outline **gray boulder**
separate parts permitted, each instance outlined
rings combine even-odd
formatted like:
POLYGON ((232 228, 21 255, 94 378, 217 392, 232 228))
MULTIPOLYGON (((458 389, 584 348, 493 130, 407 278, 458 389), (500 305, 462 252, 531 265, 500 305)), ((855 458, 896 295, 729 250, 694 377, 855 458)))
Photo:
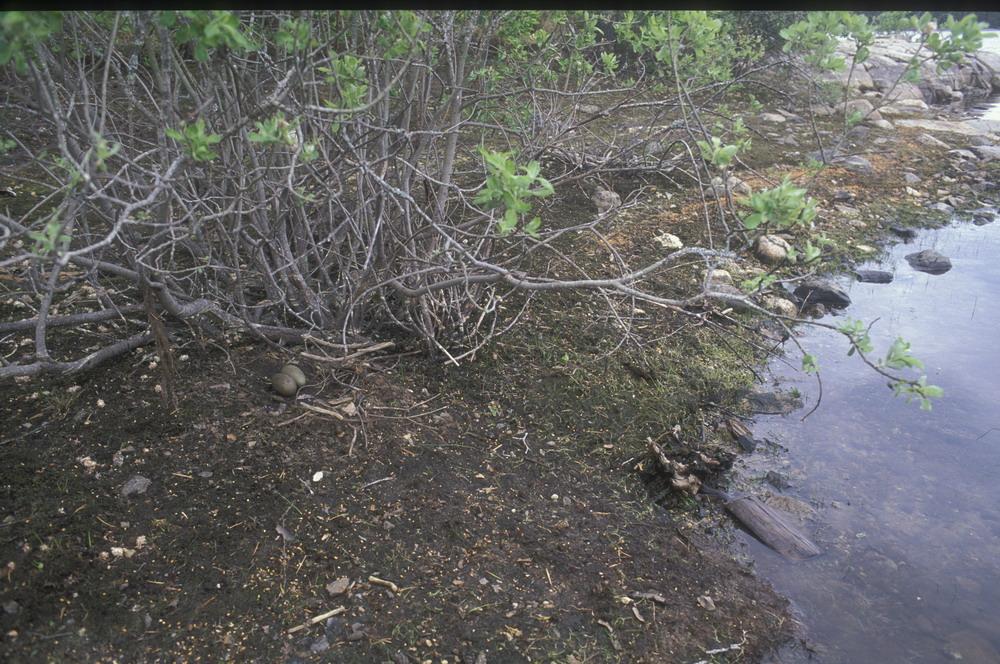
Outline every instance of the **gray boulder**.
POLYGON ((905 256, 905 258, 912 268, 919 271, 931 274, 942 274, 948 271, 952 268, 952 264, 949 258, 932 249, 926 249, 919 252, 912 253, 905 256))
POLYGON ((813 277, 803 281, 794 289, 794 294, 803 303, 813 303, 824 304, 836 308, 843 308, 850 305, 851 301, 848 295, 829 280, 813 277))
POLYGON ((981 160, 989 162, 996 160, 1000 160, 1000 146, 990 145, 977 145, 973 146, 970 146, 969 150, 977 156, 981 160))
POLYGON ((880 283, 878 284, 891 283, 893 280, 893 276, 890 272, 879 270, 858 269, 854 273, 857 280, 864 283, 880 283))
POLYGON ((973 218, 973 223, 976 225, 983 225, 991 223, 995 220, 996 214, 988 208, 980 208, 972 212, 973 218))
POLYGON ((869 176, 873 175, 874 171, 870 161, 863 157, 856 155, 835 159, 834 163, 843 166, 852 172, 860 175, 869 176))

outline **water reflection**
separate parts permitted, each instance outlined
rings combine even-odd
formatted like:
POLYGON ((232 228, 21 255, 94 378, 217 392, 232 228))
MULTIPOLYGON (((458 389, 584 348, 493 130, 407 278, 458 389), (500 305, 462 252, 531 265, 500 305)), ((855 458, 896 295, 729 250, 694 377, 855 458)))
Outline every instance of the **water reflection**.
MULTIPOLYGON (((845 283, 854 303, 842 316, 878 321, 871 330, 876 349, 882 353, 897 335, 912 341, 914 353, 925 362, 929 382, 944 387, 945 395, 929 414, 892 396, 884 380, 847 355, 842 337, 825 331, 808 332, 803 344, 819 357, 823 375, 823 403, 804 423, 796 416, 759 418, 755 432, 788 448, 778 456, 758 452, 748 459, 740 473, 749 480, 783 462, 794 486, 784 492, 809 503, 817 510, 805 525, 827 554, 811 561, 791 565, 749 537, 743 539, 761 574, 793 601, 801 615, 808 641, 818 648, 812 662, 1000 662, 1000 349, 997 331, 1000 326, 1000 222, 984 226, 963 224, 922 234, 916 241, 893 248, 882 261, 864 266, 893 271, 896 279, 890 284, 845 283), (936 277, 912 270, 902 256, 929 247, 951 257, 954 268, 936 277)), ((817 397, 816 383, 775 361, 772 369, 785 387, 800 389, 808 403, 817 397)), ((809 653, 800 648, 782 654, 778 662, 805 661, 809 653)))

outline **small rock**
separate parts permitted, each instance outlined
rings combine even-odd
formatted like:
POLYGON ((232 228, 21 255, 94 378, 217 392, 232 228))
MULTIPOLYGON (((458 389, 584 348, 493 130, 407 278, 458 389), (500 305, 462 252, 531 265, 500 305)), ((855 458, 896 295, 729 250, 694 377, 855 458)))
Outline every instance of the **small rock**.
POLYGON ((914 229, 896 225, 889 227, 890 232, 905 240, 911 240, 917 238, 917 231, 914 229))
POLYGON ((795 296, 804 302, 824 304, 834 307, 841 308, 849 306, 852 302, 846 293, 828 280, 813 277, 807 279, 799 284, 794 291, 795 296))
POLYGON ((785 260, 788 252, 791 248, 790 244, 782 238, 775 235, 764 235, 759 237, 755 245, 755 254, 762 262, 773 264, 779 263, 785 260))
POLYGON ((781 473, 776 471, 771 470, 766 473, 764 478, 769 484, 778 489, 784 490, 792 486, 787 477, 781 473))
POLYGON ((732 286, 734 284, 733 279, 730 273, 723 269, 713 269, 706 275, 710 286, 721 284, 724 284, 732 286))
POLYGON ((787 299, 769 295, 762 298, 762 303, 764 307, 773 312, 783 316, 794 317, 798 316, 798 307, 792 302, 787 299))
POLYGON ((332 596, 340 595, 345 593, 350 585, 349 577, 343 576, 327 584, 325 588, 328 593, 332 596))
POLYGON ((913 269, 930 274, 942 274, 948 271, 952 268, 952 264, 949 258, 932 249, 926 249, 919 252, 912 253, 904 256, 913 269))
POLYGON ((703 608, 708 611, 712 611, 716 610, 716 606, 713 599, 707 595, 703 595, 697 598, 697 603, 703 608))
POLYGON ((870 120, 869 123, 873 127, 884 130, 893 130, 895 127, 890 121, 880 117, 880 118, 874 120, 870 120))
POLYGON ((951 214, 954 212, 954 208, 946 202, 942 201, 938 201, 929 206, 929 209, 946 214, 951 214))
POLYGON ((883 116, 890 117, 913 115, 921 114, 929 110, 928 106, 924 101, 917 99, 898 99, 892 103, 880 108, 880 112, 883 116))
POLYGON ((683 248, 683 242, 675 235, 665 232, 661 232, 660 235, 654 237, 653 240, 659 243, 664 249, 675 250, 683 248))
POLYGON ((598 188, 592 196, 592 200, 597 208, 599 214, 604 214, 612 209, 621 206, 621 197, 616 193, 607 189, 598 188))
POLYGON ((786 415, 803 407, 802 399, 789 392, 773 391, 754 391, 748 397, 751 408, 756 414, 777 414, 786 415))
POLYGON ((827 314, 827 309, 824 305, 819 303, 815 303, 807 306, 804 311, 808 316, 815 318, 821 318, 827 314))
POLYGON ((988 145, 979 145, 975 146, 972 146, 968 149, 977 156, 981 161, 991 162, 995 160, 1000 160, 1000 146, 988 145))
POLYGON ((977 225, 983 225, 991 223, 995 220, 995 213, 987 208, 980 208, 972 212, 973 219, 973 223, 977 225))
POLYGON ((869 245, 858 243, 854 244, 855 249, 861 252, 866 254, 875 253, 877 250, 873 247, 869 245))
POLYGON ((845 203, 853 201, 856 197, 854 193, 849 191, 843 190, 839 190, 833 193, 833 201, 840 203, 845 203))
POLYGON ((948 154, 952 157, 965 160, 974 161, 977 159, 976 155, 972 152, 968 150, 960 149, 955 149, 953 150, 949 150, 948 154))
POLYGON ((346 637, 348 641, 357 641, 363 639, 367 634, 363 624, 359 622, 356 622, 351 625, 351 631, 346 637))
POLYGON ((927 133, 922 133, 917 138, 917 142, 918 142, 925 146, 944 149, 948 149, 950 146, 946 143, 927 133))
POLYGON ((855 99, 847 102, 845 109, 846 115, 849 117, 855 113, 859 113, 864 116, 874 112, 874 107, 868 99, 861 98, 863 99, 855 99))
POLYGON ((840 158, 835 160, 837 164, 842 165, 850 171, 859 175, 870 176, 874 174, 874 170, 869 160, 858 155, 852 155, 852 156, 840 158))
POLYGON ((16 614, 20 609, 20 605, 14 599, 4 603, 3 608, 4 612, 10 615, 16 614))
POLYGON ((136 475, 127 481, 123 486, 121 490, 122 497, 127 498, 134 495, 144 494, 151 484, 152 481, 140 475, 136 475))
POLYGON ((854 273, 857 280, 864 283, 881 283, 879 284, 890 283, 893 281, 893 274, 887 271, 858 269, 854 273))
POLYGON ((727 184, 728 190, 734 195, 738 195, 749 196, 752 192, 751 188, 742 180, 734 176, 729 176, 724 184, 721 177, 716 176, 712 179, 711 184, 712 189, 717 196, 722 197, 726 195, 727 184))
POLYGON ((851 206, 840 204, 835 204, 834 208, 840 213, 844 216, 850 218, 856 218, 860 216, 860 211, 856 208, 851 206))
POLYGON ((759 117, 761 121, 779 124, 784 124, 787 120, 783 115, 775 113, 761 113, 759 117))
POLYGON ((920 177, 915 174, 910 172, 906 172, 903 177, 906 184, 909 185, 914 185, 918 184, 922 181, 920 177))

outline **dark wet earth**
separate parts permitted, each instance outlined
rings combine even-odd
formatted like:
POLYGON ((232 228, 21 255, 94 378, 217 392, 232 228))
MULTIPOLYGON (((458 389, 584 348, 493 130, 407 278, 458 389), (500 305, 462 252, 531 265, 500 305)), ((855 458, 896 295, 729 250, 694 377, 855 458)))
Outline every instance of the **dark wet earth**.
POLYGON ((790 564, 748 536, 741 537, 760 574, 792 600, 802 625, 803 640, 779 655, 774 661, 840 663, 1000 662, 1000 360, 1000 222, 979 226, 963 221, 946 228, 921 232, 917 239, 888 250, 883 259, 861 266, 893 272, 892 284, 843 283, 854 303, 847 310, 823 320, 836 324, 849 317, 871 322, 875 354, 881 357, 896 335, 906 338, 925 365, 928 382, 944 387, 945 394, 929 413, 892 395, 884 379, 847 354, 846 340, 832 331, 808 329, 802 344, 819 358, 823 381, 822 405, 803 422, 800 417, 814 404, 818 393, 815 381, 797 371, 799 359, 790 349, 786 363, 775 361, 772 368, 783 388, 801 391, 806 408, 788 416, 765 416, 758 419, 754 434, 778 445, 762 445, 740 471, 750 491, 770 470, 791 485, 783 491, 766 486, 802 518, 800 522, 825 552, 820 558, 790 564), (903 256, 930 247, 950 257, 954 268, 939 276, 913 270, 903 256))

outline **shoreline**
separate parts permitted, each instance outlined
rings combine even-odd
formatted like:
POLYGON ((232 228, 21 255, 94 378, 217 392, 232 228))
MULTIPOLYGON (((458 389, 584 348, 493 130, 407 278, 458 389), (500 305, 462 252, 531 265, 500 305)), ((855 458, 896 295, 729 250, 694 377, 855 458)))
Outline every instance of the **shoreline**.
MULTIPOLYGON (((314 402, 279 401, 267 390, 267 376, 288 359, 288 351, 238 338, 224 352, 184 336, 178 380, 180 413, 166 413, 155 391, 154 352, 142 350, 79 377, 33 379, 0 385, 0 456, 8 467, 2 562, 14 564, 5 593, 19 608, 3 613, 1 649, 16 663, 45 655, 70 661, 170 657, 334 659, 341 661, 537 661, 695 661, 710 655, 758 659, 793 637, 786 602, 713 541, 720 510, 666 484, 646 457, 647 438, 661 440, 669 457, 715 479, 741 452, 725 421, 747 411, 746 397, 771 352, 755 337, 760 320, 720 308, 687 319, 643 304, 625 337, 603 303, 574 292, 529 307, 522 326, 458 369, 428 361, 408 347, 343 368, 303 361, 314 402), (138 475, 150 481, 147 493, 123 495, 121 489, 138 475), (297 626, 342 606, 344 610, 304 629, 297 626)), ((858 126, 844 153, 863 158, 813 170, 802 163, 814 144, 798 98, 746 114, 756 142, 736 176, 755 189, 788 174, 822 204, 816 226, 831 238, 830 262, 847 271, 892 240, 890 228, 935 224, 951 213, 923 203, 971 211, 979 197, 996 199, 1000 159, 979 158, 973 137, 993 141, 974 124, 948 124, 948 118, 891 118, 895 128, 858 126)), ((647 198, 618 218, 608 241, 636 264, 663 254, 665 232, 692 246, 704 240, 698 191, 656 181, 647 198)), ((712 278, 730 285, 769 268, 745 254, 712 278)), ((588 199, 565 191, 560 221, 592 213, 588 199)), ((685 289, 705 276, 692 266, 661 284, 666 291, 685 289)), ((840 124, 835 113, 820 126, 832 137, 840 124)), ((593 249, 581 242, 572 248, 587 258, 593 249)), ((70 335, 57 339, 64 345, 82 343, 70 335)))

